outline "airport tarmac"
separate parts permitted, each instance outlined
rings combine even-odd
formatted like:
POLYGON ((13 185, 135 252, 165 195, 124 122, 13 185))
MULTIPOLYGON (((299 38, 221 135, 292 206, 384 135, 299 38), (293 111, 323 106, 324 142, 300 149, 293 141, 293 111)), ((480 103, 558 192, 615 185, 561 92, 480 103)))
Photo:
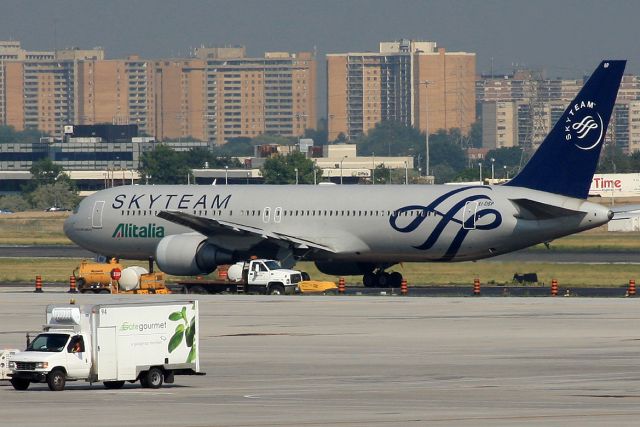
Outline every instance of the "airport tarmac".
MULTIPOLYGON (((640 415, 640 331, 640 299, 540 298, 432 298, 215 295, 199 297, 201 314, 201 365, 206 377, 176 377, 176 383, 157 390, 141 389, 138 383, 119 390, 107 390, 98 384, 70 383, 65 392, 50 392, 45 385, 33 385, 25 392, 15 391, 8 383, 0 382, 0 425, 65 426, 71 423, 98 426, 392 426, 452 425, 471 426, 557 425, 568 426, 637 426, 640 415)), ((1 288, 0 293, 0 349, 25 345, 25 330, 37 331, 44 321, 44 306, 49 303, 67 303, 70 295, 58 290, 36 295, 28 288, 1 288)), ((179 299, 189 299, 188 295, 152 296, 77 295, 77 303, 179 299)))

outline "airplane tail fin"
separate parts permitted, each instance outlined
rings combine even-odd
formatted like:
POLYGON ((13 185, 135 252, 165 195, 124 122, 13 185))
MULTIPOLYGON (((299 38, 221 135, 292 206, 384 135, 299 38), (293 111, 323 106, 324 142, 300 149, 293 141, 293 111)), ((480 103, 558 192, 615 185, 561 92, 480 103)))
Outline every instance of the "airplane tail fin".
POLYGON ((566 110, 521 172, 505 185, 528 188, 578 198, 586 198, 595 172, 606 132, 626 63, 624 60, 608 60, 601 63, 566 110))

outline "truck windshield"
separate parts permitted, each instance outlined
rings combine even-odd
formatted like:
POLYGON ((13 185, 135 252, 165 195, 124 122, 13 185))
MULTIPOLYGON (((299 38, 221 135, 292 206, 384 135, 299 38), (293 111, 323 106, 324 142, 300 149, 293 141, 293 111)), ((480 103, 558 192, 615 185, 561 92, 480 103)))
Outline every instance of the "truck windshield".
POLYGON ((27 351, 52 352, 61 352, 64 348, 69 338, 69 334, 40 334, 33 340, 26 350, 27 351))
POLYGON ((280 268, 282 267, 275 261, 272 260, 268 261, 264 261, 264 263, 269 270, 281 269, 280 268))

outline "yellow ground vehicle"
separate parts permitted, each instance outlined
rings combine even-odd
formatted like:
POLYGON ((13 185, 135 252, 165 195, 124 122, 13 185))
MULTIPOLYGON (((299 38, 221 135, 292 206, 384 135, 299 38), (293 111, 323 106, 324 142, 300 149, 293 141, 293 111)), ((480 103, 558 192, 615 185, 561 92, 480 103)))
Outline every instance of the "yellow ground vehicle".
POLYGON ((306 280, 298 283, 299 288, 299 292, 303 294, 316 293, 328 294, 329 293, 337 293, 338 288, 334 282, 324 281, 306 280))
POLYGON ((123 267, 116 258, 112 258, 106 263, 100 263, 83 260, 77 268, 73 271, 73 275, 76 279, 76 285, 79 292, 83 293, 87 292, 102 293, 111 293, 112 280, 111 277, 111 271, 115 269, 123 270, 123 267))
POLYGON ((76 279, 77 290, 82 293, 90 292, 99 293, 121 293, 144 294, 154 293, 161 294, 166 294, 171 293, 165 284, 164 273, 149 273, 144 269, 140 267, 129 267, 125 268, 117 259, 113 258, 107 263, 96 263, 83 260, 79 266, 74 270, 73 274, 76 279), (113 270, 117 271, 117 275, 112 275, 113 270))

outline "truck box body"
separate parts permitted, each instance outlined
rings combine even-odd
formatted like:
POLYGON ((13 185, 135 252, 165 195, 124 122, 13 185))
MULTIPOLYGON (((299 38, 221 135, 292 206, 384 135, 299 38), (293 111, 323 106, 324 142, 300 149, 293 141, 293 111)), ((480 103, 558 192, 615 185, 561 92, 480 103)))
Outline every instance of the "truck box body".
POLYGON ((160 369, 167 381, 172 381, 174 375, 199 373, 198 343, 199 339, 198 302, 194 300, 174 302, 81 305, 48 305, 46 311, 46 323, 41 334, 36 337, 27 350, 12 357, 15 368, 13 377, 34 382, 44 382, 49 380, 49 374, 56 369, 64 370, 67 380, 85 380, 91 382, 114 382, 144 380, 144 374, 154 368, 160 369), (77 349, 70 348, 77 345, 77 349))

